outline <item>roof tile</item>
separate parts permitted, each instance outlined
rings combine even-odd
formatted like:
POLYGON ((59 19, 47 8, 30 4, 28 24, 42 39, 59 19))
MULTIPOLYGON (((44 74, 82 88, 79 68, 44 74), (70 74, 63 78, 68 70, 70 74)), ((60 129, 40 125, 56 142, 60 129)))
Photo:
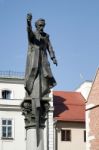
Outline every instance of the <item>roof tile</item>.
POLYGON ((59 91, 55 91, 53 92, 54 96, 54 118, 61 121, 77 121, 84 122, 85 120, 85 101, 84 97, 80 94, 82 93, 76 92, 71 92, 59 91))

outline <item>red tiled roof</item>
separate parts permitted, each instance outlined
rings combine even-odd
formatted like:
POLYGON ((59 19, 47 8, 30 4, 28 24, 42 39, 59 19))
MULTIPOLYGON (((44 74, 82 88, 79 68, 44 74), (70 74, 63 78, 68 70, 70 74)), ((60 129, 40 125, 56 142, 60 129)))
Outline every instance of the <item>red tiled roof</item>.
POLYGON ((54 104, 54 118, 60 121, 75 121, 84 122, 85 120, 85 100, 83 96, 82 97, 81 93, 77 92, 71 92, 59 91, 55 91, 53 92, 54 98, 53 100, 54 104))

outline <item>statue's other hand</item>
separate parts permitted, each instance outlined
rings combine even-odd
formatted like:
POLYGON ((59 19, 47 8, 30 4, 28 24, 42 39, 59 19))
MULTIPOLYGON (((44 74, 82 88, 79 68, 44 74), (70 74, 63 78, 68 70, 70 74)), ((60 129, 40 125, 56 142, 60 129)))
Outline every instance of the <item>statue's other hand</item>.
POLYGON ((31 21, 32 19, 32 15, 33 14, 29 13, 27 15, 27 21, 31 21))
POLYGON ((53 58, 53 62, 57 67, 58 64, 56 58, 53 58))

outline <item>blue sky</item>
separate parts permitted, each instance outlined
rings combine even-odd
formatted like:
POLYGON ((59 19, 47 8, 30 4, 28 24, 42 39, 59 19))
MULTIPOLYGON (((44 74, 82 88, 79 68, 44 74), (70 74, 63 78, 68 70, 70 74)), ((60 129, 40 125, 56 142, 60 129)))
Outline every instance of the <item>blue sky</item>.
POLYGON ((26 57, 28 44, 27 40, 26 25, 26 13, 31 12, 33 16, 32 24, 34 29, 34 22, 39 18, 43 18, 46 20, 46 24, 45 31, 50 34, 50 38, 57 57, 58 63, 58 68, 51 63, 52 70, 55 77, 57 81, 57 85, 54 90, 75 90, 83 81, 88 80, 92 80, 94 77, 97 69, 99 65, 99 0, 49 0, 51 1, 44 0, 40 1, 36 0, 0 0, 0 54, 1 52, 0 59, 0 70, 2 71, 10 70, 20 72, 24 72, 25 70, 26 57))

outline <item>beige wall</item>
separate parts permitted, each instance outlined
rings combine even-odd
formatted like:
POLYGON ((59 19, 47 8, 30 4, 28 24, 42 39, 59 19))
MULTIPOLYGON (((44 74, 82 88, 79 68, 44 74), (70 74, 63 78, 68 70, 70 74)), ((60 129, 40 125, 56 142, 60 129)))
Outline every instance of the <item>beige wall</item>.
POLYGON ((57 141, 58 141, 57 143, 56 150, 85 150, 86 148, 86 142, 84 142, 84 133, 85 127, 84 123, 76 123, 62 122, 58 122, 56 126, 57 136, 57 141), (69 142, 65 141, 61 141, 61 129, 70 129, 71 131, 71 141, 69 142))

